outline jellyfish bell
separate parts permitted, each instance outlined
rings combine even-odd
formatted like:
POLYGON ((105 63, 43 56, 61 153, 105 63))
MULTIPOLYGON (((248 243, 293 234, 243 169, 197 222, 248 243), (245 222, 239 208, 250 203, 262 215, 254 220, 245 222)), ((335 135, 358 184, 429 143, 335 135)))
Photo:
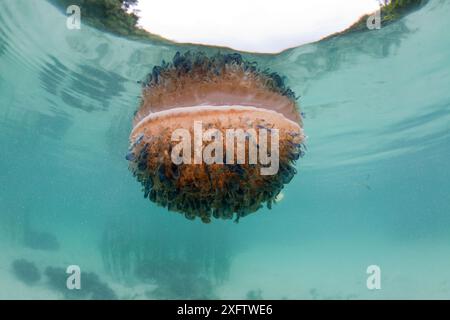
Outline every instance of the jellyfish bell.
POLYGON ((170 210, 184 214, 186 218, 192 220, 198 217, 207 224, 212 218, 231 219, 235 217, 237 221, 242 217, 255 212, 265 204, 270 208, 283 188, 296 174, 295 161, 302 156, 304 138, 302 120, 294 93, 284 85, 283 80, 278 74, 259 70, 254 63, 247 62, 238 54, 219 54, 209 57, 201 53, 195 54, 188 52, 184 54, 177 53, 171 63, 164 63, 154 68, 143 85, 142 103, 134 118, 129 151, 126 156, 131 171, 143 187, 144 195, 157 204, 170 210))

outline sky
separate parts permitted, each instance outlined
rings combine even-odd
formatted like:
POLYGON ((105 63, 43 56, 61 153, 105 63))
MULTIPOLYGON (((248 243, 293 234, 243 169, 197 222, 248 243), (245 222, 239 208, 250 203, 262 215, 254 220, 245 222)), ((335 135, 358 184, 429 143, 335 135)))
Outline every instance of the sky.
POLYGON ((173 41, 184 43, 192 43, 230 47, 237 50, 244 51, 266 53, 276 53, 288 48, 315 41, 333 33, 344 30, 359 19, 362 15, 376 11, 379 7, 379 0, 225 0, 160 0, 156 1, 146 0, 139 0, 137 7, 140 16, 139 25, 148 31, 173 41))

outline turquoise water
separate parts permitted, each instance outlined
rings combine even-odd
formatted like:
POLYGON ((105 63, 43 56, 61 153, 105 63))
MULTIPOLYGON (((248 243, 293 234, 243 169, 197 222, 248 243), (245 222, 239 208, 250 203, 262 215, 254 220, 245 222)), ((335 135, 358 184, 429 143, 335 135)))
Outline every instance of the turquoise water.
MULTIPOLYGON (((128 170, 125 156, 133 114, 139 102, 140 80, 163 59, 170 60, 177 50, 200 50, 196 46, 182 47, 126 40, 85 26, 80 30, 67 30, 65 15, 46 2, 34 0, 2 0, 0 4, 0 144, 0 298, 43 299, 104 298, 139 299, 208 298, 337 299, 450 298, 450 36, 450 2, 441 0, 431 0, 425 7, 401 20, 378 30, 303 46, 272 56, 245 54, 247 58, 286 76, 287 84, 301 97, 308 151, 298 164, 299 173, 284 191, 284 199, 271 210, 263 209, 239 222, 219 221, 206 225, 158 207, 143 198, 140 187, 128 170), (67 290, 59 279, 69 265, 79 265, 86 288, 82 293, 67 290), (378 265, 381 270, 381 290, 369 290, 366 285, 368 265, 378 265)), ((218 49, 202 49, 213 53, 218 49)))

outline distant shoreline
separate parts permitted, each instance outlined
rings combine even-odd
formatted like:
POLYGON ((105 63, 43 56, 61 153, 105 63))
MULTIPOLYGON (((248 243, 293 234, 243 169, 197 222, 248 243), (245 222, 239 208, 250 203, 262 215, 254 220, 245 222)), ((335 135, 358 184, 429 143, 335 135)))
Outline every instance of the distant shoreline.
MULTIPOLYGON (((381 24, 384 26, 388 25, 401 19, 411 13, 421 8, 429 2, 429 0, 392 0, 390 4, 384 6, 380 8, 381 24)), ((319 40, 318 42, 329 39, 337 37, 344 36, 351 33, 360 32, 365 32, 370 30, 367 27, 367 21, 372 14, 367 14, 362 16, 359 20, 348 28, 340 32, 335 33, 319 40)))

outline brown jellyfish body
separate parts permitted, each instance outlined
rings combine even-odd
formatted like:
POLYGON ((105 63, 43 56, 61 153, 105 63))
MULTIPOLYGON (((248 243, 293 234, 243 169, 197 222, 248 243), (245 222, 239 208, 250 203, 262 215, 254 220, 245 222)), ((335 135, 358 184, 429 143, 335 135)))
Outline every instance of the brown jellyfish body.
POLYGON ((277 74, 259 70, 254 63, 247 62, 238 54, 219 54, 209 57, 201 53, 195 54, 188 52, 184 54, 177 53, 172 62, 154 68, 143 86, 142 103, 134 118, 127 158, 130 169, 143 187, 144 196, 153 202, 170 210, 184 214, 186 218, 193 220, 198 217, 207 224, 212 218, 229 219, 238 219, 259 210, 265 203, 269 209, 283 188, 296 175, 295 162, 304 153, 302 122, 294 94, 289 88, 285 87, 282 78, 277 74))

